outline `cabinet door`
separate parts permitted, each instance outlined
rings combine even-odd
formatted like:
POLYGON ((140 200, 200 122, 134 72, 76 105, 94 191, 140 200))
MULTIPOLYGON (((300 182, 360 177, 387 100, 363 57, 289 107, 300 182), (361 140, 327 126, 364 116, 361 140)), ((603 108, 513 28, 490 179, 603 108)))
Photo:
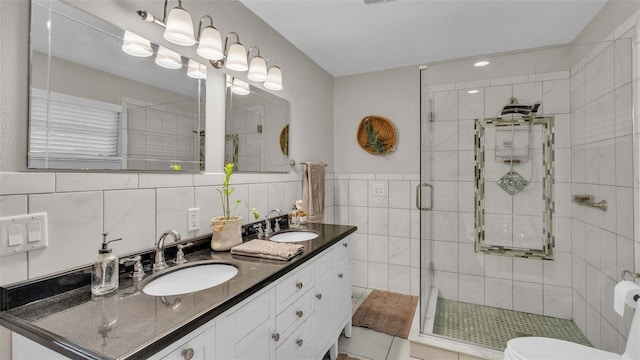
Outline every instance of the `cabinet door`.
POLYGON ((330 271, 317 279, 315 291, 315 314, 314 331, 317 349, 314 350, 318 358, 324 355, 331 345, 331 342, 336 335, 336 329, 338 326, 338 318, 335 310, 336 298, 335 283, 336 283, 334 271, 330 271))
MULTIPOLYGON (((352 317, 351 287, 351 261, 349 249, 349 241, 346 239, 342 239, 336 249, 339 255, 334 262, 335 274, 336 307, 336 317, 339 324, 336 326, 342 327, 346 320, 352 317)), ((342 330, 340 327, 338 331, 342 330)))
POLYGON ((275 327, 275 294, 273 289, 251 300, 237 309, 233 310, 225 317, 224 326, 219 323, 217 327, 218 333, 218 338, 223 341, 226 348, 226 359, 275 359, 275 339, 273 338, 275 327))

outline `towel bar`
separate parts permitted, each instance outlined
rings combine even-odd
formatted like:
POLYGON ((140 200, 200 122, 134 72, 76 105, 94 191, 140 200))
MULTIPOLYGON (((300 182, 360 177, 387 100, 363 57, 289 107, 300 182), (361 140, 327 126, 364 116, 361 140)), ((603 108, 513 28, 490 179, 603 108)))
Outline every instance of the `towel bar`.
MULTIPOLYGON (((293 159, 291 159, 289 163, 290 166, 302 165, 306 164, 304 162, 300 163, 301 162, 297 162, 293 159)), ((328 166, 326 163, 324 165, 325 167, 328 166)))

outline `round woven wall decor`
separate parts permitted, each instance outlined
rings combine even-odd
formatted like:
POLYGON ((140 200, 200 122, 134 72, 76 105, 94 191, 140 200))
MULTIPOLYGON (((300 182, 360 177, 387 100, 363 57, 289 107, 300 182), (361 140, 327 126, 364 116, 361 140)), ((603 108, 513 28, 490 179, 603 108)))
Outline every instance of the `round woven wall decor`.
POLYGON ((288 156, 289 136, 289 125, 287 124, 281 131, 279 139, 280 148, 283 155, 288 156))
POLYGON ((371 154, 378 155, 383 155, 391 152, 394 150, 396 141, 396 134, 395 127, 391 121, 387 118, 375 115, 368 115, 361 120, 357 130, 357 142, 363 150, 371 154))

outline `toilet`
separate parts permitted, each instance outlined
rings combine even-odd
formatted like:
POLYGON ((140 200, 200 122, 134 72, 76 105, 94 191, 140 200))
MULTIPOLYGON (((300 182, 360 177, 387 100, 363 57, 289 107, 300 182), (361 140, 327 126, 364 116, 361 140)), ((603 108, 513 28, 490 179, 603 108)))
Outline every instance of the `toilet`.
POLYGON ((508 341, 504 354, 504 360, 553 360, 557 359, 586 360, 640 360, 640 300, 636 300, 635 307, 635 312, 629 333, 625 350, 622 355, 617 354, 562 340, 542 337, 525 337, 515 338, 508 341))

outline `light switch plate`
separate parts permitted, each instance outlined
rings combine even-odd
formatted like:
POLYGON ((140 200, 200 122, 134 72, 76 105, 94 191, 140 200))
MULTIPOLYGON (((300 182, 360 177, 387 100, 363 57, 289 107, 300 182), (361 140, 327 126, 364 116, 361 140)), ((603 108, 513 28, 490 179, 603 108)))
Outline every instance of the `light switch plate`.
POLYGON ((6 256, 44 248, 48 247, 47 224, 47 213, 38 213, 36 214, 30 214, 0 218, 0 256, 6 256))
POLYGON ((385 188, 384 184, 380 183, 375 183, 372 185, 373 191, 373 195, 376 196, 385 196, 385 188))
POLYGON ((187 210, 188 216, 188 220, 187 231, 194 231, 199 230, 200 220, 199 208, 190 208, 187 210))

